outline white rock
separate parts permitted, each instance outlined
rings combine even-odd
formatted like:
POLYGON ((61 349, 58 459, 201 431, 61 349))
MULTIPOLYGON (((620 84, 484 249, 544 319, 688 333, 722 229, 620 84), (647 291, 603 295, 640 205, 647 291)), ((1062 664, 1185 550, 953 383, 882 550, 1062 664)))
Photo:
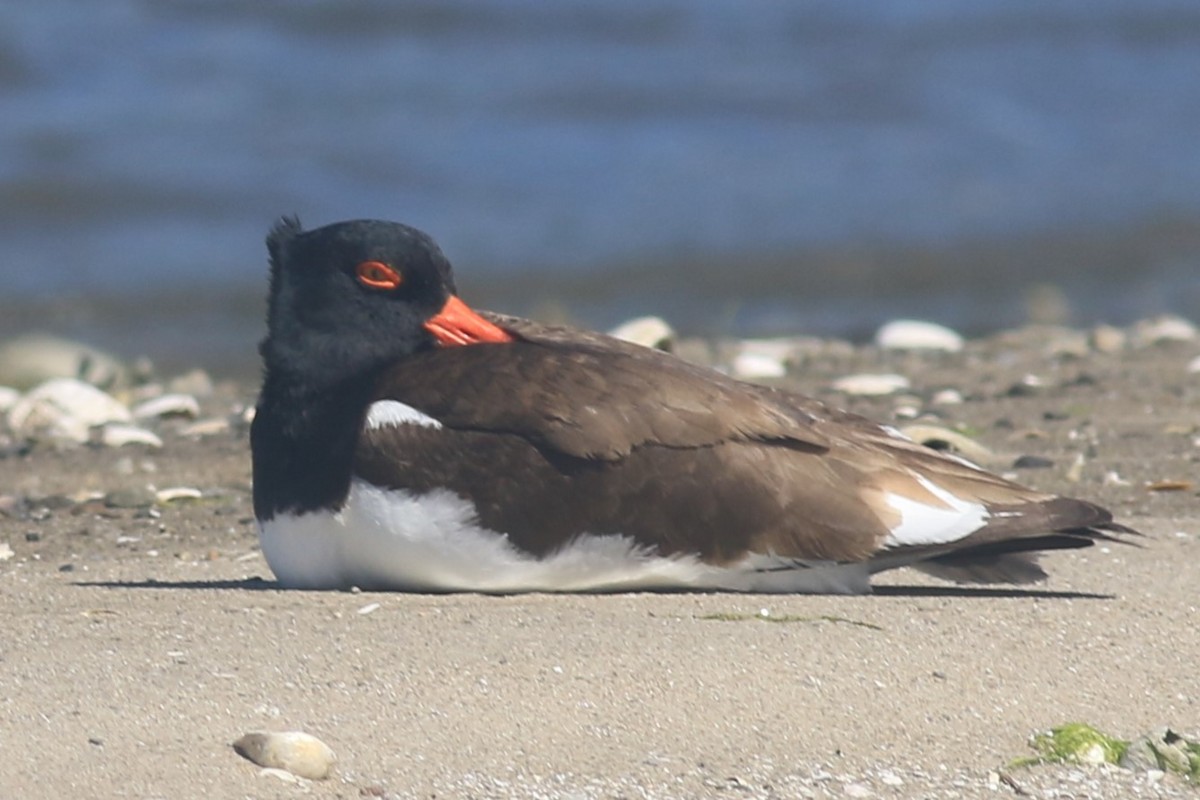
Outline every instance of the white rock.
POLYGON ((833 382, 833 388, 846 394, 864 396, 882 396, 910 388, 910 382, 906 377, 896 374, 884 374, 862 373, 842 377, 833 382))
POLYGON ((10 545, 6 542, 0 542, 0 561, 6 561, 12 558, 15 554, 10 545))
POLYGON ((110 447, 119 447, 130 444, 141 444, 160 449, 163 445, 162 439, 152 432, 136 426, 123 424, 110 424, 104 426, 101 438, 101 443, 110 447))
POLYGON ((885 349, 933 350, 949 352, 959 352, 963 347, 964 341, 962 336, 949 328, 933 323, 915 320, 896 320, 883 325, 876 334, 875 341, 878 346, 885 349))
POLYGON ((259 766, 283 770, 304 778, 319 780, 327 778, 336 759, 334 752, 324 742, 309 734, 297 731, 275 733, 269 732, 250 732, 233 743, 234 749, 241 755, 259 766))
POLYGON ((672 350, 676 335, 673 329, 661 318, 654 316, 646 316, 626 321, 610 331, 609 335, 622 340, 661 350, 672 350))
POLYGON ((1100 325, 1092 330, 1090 337, 1091 345, 1099 352, 1111 354, 1119 352, 1125 348, 1127 341, 1127 337, 1124 331, 1111 325, 1100 325))
POLYGON ((8 423, 14 431, 24 434, 46 434, 79 442, 87 441, 89 427, 114 422, 129 422, 132 418, 128 409, 113 397, 91 385, 76 379, 60 378, 47 381, 30 391, 8 410, 8 423))
POLYGON ((1163 315, 1158 317, 1140 322, 1134 326, 1133 339, 1136 346, 1143 347, 1162 342, 1176 341, 1181 342, 1194 341, 1197 337, 1197 329, 1192 323, 1181 317, 1173 315, 1163 315))
POLYGON ((1191 374, 1200 373, 1200 356, 1196 356, 1187 364, 1186 371, 1191 374))
POLYGON ((165 417, 184 417, 193 419, 199 415, 200 408, 196 399, 190 395, 176 393, 162 395, 144 401, 135 406, 132 412, 134 418, 138 420, 165 417))

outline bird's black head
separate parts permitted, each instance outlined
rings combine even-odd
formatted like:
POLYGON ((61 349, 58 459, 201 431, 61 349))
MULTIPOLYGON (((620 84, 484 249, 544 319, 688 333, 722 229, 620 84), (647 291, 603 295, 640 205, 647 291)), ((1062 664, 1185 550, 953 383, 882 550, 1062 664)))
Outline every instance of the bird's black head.
MULTIPOLYGON (((456 297, 451 266, 431 237, 411 227, 389 221, 359 220, 336 223, 304 232, 297 219, 285 217, 272 230, 267 239, 271 267, 267 335, 260 348, 267 375, 297 377, 316 388, 381 368, 388 362, 438 345, 504 340, 497 337, 458 341, 445 328, 447 313, 466 309, 456 297)), ((475 321, 488 323, 467 310, 475 321)))

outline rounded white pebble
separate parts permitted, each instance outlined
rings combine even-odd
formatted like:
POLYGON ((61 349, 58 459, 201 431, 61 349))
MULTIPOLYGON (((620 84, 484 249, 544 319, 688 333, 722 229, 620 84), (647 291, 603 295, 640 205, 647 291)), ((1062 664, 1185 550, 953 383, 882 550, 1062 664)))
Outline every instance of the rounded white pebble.
POLYGON ((964 398, 961 392, 956 389, 951 388, 941 390, 935 393, 931 399, 931 403, 935 405, 956 405, 964 403, 964 398))
POLYGON ((906 377, 896 374, 884 374, 862 373, 843 377, 833 382, 833 388, 846 394, 862 396, 882 396, 910 388, 910 382, 906 377))
POLYGON ((782 361, 770 355, 752 352, 741 352, 733 360, 731 366, 733 374, 740 378, 756 379, 763 378, 780 378, 786 376, 786 368, 782 361))
POLYGON ((182 394, 165 394, 145 401, 135 406, 132 413, 135 419, 147 419, 165 417, 184 417, 193 419, 199 415, 200 409, 197 400, 190 395, 182 394))
POLYGON ((949 352, 959 352, 963 347, 964 341, 962 336, 949 328, 933 323, 915 320, 894 320, 882 326, 876 334, 875 341, 878 346, 885 349, 933 350, 949 352))
POLYGON ((670 350, 674 343, 676 335, 673 329, 661 318, 654 316, 646 316, 626 321, 610 331, 609 335, 619 339, 655 349, 670 350))
POLYGON ((328 777, 337 758, 331 748, 316 737, 300 731, 283 732, 252 732, 245 735, 232 744, 236 752, 259 766, 285 770, 290 773, 307 779, 322 780, 328 777))

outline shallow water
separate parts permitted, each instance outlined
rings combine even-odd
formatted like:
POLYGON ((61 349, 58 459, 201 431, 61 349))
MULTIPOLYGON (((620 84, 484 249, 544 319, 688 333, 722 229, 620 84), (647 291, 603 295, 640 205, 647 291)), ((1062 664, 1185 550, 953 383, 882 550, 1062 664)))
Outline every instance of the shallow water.
POLYGON ((1200 317, 1200 9, 1191 2, 1010 2, 974 5, 913 0, 796 3, 699 0, 445 1, 414 4, 189 0, 91 3, 19 0, 0 7, 0 336, 31 324, 89 337, 122 350, 212 362, 254 356, 264 284, 263 234, 275 216, 295 212, 311 225, 360 215, 398 219, 432 232, 456 264, 468 297, 515 312, 562 313, 599 327, 635 313, 659 311, 688 331, 750 333, 800 330, 859 336, 890 316, 928 316, 972 332, 1021 322, 1032 283, 1057 284, 1073 319, 1123 321, 1165 309, 1200 317))

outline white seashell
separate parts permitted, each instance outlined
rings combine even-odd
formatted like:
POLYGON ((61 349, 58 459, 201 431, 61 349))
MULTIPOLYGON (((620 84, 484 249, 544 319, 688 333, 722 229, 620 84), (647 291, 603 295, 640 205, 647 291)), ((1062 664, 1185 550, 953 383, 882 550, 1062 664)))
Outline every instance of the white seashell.
POLYGON ((609 335, 619 339, 644 346, 667 351, 672 349, 676 336, 674 330, 661 318, 654 316, 647 316, 628 320, 609 331, 609 335))
POLYGON ((324 742, 309 734, 297 731, 275 733, 267 732, 250 732, 233 743, 234 749, 241 755, 261 767, 281 769, 304 778, 319 780, 327 778, 336 759, 334 752, 324 742))
POLYGON ((1197 329, 1192 323, 1181 317, 1170 315, 1165 315, 1137 323, 1134 327, 1133 338, 1135 346, 1144 347, 1158 343, 1172 341, 1183 342, 1194 341, 1197 337, 1197 329))
POLYGON ((155 493, 156 503, 165 504, 180 500, 191 500, 200 499, 204 496, 201 490, 191 487, 170 487, 159 490, 155 493))
POLYGON ((6 413, 19 401, 21 394, 18 390, 5 386, 0 386, 0 413, 6 413))
POLYGON ((200 437, 218 434, 226 432, 230 430, 231 426, 228 420, 223 418, 209 418, 194 422, 180 429, 179 434, 186 437, 200 437))
POLYGON ((104 427, 101 437, 101 443, 110 447, 119 447, 130 444, 141 444, 160 449, 163 445, 162 439, 152 432, 136 426, 121 424, 109 424, 104 427))
POLYGON ((781 360, 767 354, 752 352, 741 352, 732 360, 731 369, 734 376, 747 379, 780 378, 786 376, 786 368, 781 360))
POLYGON ((838 379, 831 384, 835 390, 851 395, 866 396, 882 396, 910 388, 910 382, 906 377, 896 374, 879 374, 864 373, 846 376, 838 379))
POLYGON ((915 320, 895 320, 886 324, 879 329, 875 337, 876 344, 884 349, 935 350, 949 352, 958 352, 964 347, 964 341, 962 336, 949 328, 933 323, 915 320))
POLYGON ((75 379, 60 378, 48 381, 36 387, 15 403, 8 411, 8 422, 13 431, 26 435, 43 434, 82 443, 88 441, 88 429, 93 426, 113 422, 128 422, 132 420, 129 410, 116 399, 91 385, 75 379))
POLYGON ((196 399, 190 395, 177 393, 161 395, 144 401, 135 406, 132 412, 134 419, 145 419, 178 416, 193 418, 198 417, 200 410, 199 405, 196 399))

